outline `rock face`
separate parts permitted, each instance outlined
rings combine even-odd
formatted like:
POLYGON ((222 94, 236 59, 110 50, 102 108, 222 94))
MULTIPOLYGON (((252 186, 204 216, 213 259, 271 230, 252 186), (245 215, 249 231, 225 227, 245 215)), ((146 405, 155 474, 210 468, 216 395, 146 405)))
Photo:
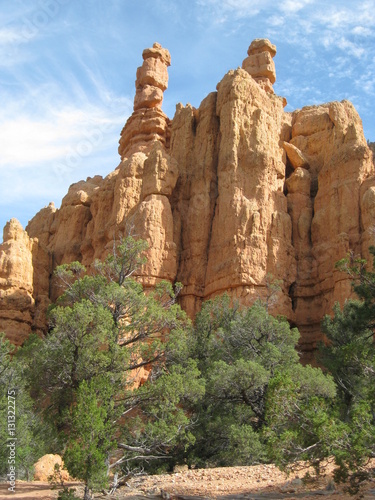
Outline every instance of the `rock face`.
POLYGON ((95 258, 103 258, 115 241, 132 226, 135 234, 149 241, 148 261, 138 276, 146 286, 152 286, 160 279, 182 282, 181 304, 192 318, 203 301, 225 292, 247 306, 259 297, 267 301, 271 312, 284 315, 302 331, 301 347, 307 362, 320 337, 320 322, 336 301, 342 302, 351 295, 350 279, 335 269, 335 263, 350 251, 369 259, 368 248, 374 241, 372 226, 375 215, 375 183, 372 153, 364 138, 361 121, 353 106, 347 101, 311 106, 289 113, 284 111, 285 99, 274 94, 276 48, 266 39, 252 41, 241 69, 230 71, 196 109, 189 105, 178 104, 172 121, 160 109, 168 81, 169 52, 158 44, 143 52, 143 64, 137 71, 134 111, 122 130, 119 145, 120 165, 104 179, 99 176, 72 184, 58 211, 52 204, 42 210, 30 221, 25 233, 14 219, 6 226, 0 256, 0 326, 15 343, 21 343, 31 330, 43 331, 46 305, 59 294, 51 274, 58 264, 78 260, 89 266, 95 258), (275 294, 272 284, 276 279, 281 285, 275 294))
POLYGON ((11 342, 19 346, 28 336, 31 330, 41 334, 46 328, 46 309, 50 302, 49 297, 49 275, 51 264, 46 250, 39 246, 37 241, 31 238, 16 219, 12 219, 5 226, 3 234, 3 242, 0 246, 0 331, 4 331, 11 342))
POLYGON ((334 264, 350 251, 369 259, 368 247, 373 241, 369 232, 374 220, 371 216, 374 205, 370 200, 374 185, 372 155, 364 138, 361 121, 352 104, 347 101, 330 103, 316 107, 307 107, 293 114, 291 144, 300 150, 310 168, 309 172, 301 167, 296 168, 287 182, 289 208, 295 229, 293 233, 297 260, 297 278, 293 291, 293 299, 295 303, 295 322, 299 326, 304 343, 314 345, 319 333, 319 325, 323 315, 330 313, 336 300, 342 303, 351 295, 351 283, 347 276, 334 268, 334 264))
POLYGON ((16 219, 11 219, 4 228, 3 237, 2 251, 0 255, 0 274, 1 300, 0 304, 1 324, 1 329, 4 329, 10 341, 17 345, 27 336, 31 329, 32 323, 32 312, 35 306, 35 301, 33 295, 33 273, 32 256, 33 242, 16 219))
POLYGON ((34 481, 48 481, 50 477, 54 475, 55 471, 56 471, 55 466, 58 465, 60 469, 61 476, 61 480, 66 481, 72 480, 71 479, 68 472, 64 467, 63 459, 59 455, 48 454, 41 457, 34 465, 34 481))

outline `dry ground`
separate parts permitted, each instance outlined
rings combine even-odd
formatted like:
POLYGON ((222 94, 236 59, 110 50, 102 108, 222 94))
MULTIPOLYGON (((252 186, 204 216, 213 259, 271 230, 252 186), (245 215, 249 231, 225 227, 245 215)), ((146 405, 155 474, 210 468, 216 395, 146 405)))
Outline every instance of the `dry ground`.
MULTIPOLYGON (((96 499, 111 498, 128 500, 132 499, 157 498, 189 500, 207 498, 214 498, 223 500, 248 499, 297 499, 301 498, 318 499, 324 498, 341 499, 375 499, 375 479, 363 483, 360 493, 354 496, 345 493, 342 485, 335 485, 330 474, 332 469, 328 468, 326 474, 313 481, 305 483, 301 480, 306 470, 293 474, 288 477, 272 465, 262 465, 249 467, 234 467, 210 469, 184 470, 170 474, 134 478, 117 492, 114 497, 95 495, 96 499)), ((5 484, 0 485, 0 500, 5 500, 11 498, 15 500, 51 500, 57 498, 57 492, 50 489, 49 484, 40 482, 17 482, 15 494, 8 492, 5 484)), ((76 482, 72 484, 81 495, 84 490, 76 482)), ((370 466, 375 467, 375 459, 370 466)))

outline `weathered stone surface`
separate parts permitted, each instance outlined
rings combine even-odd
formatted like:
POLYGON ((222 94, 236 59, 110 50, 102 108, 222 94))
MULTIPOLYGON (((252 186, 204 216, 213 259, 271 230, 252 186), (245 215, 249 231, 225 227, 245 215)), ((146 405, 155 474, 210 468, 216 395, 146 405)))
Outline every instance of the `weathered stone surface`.
POLYGON ((35 301, 33 295, 33 269, 32 256, 33 242, 16 219, 11 219, 4 228, 3 242, 0 246, 0 331, 4 331, 11 342, 18 346, 28 335, 32 326, 32 317, 35 306, 35 301))
POLYGON ((143 53, 143 57, 144 61, 142 66, 138 68, 136 80, 136 94, 134 102, 134 110, 144 107, 161 107, 163 99, 163 92, 168 88, 168 76, 167 67, 170 66, 171 60, 168 50, 162 48, 160 44, 154 43, 153 48, 145 49, 143 53))
POLYGON ((217 197, 217 170, 219 135, 219 120, 216 113, 217 92, 208 95, 197 110, 189 105, 185 107, 178 105, 172 124, 171 139, 171 155, 177 160, 179 171, 179 178, 171 200, 174 219, 174 239, 177 245, 179 261, 177 280, 183 283, 184 287, 181 294, 181 304, 191 317, 200 309, 201 303, 205 296, 205 286, 208 257, 214 213, 217 197))
POLYGON ((51 267, 50 255, 39 243, 37 238, 31 238, 16 219, 12 219, 4 228, 3 242, 0 246, 0 332, 4 331, 9 339, 16 345, 21 345, 32 330, 37 333, 42 333, 46 327, 46 310, 50 303, 49 294, 49 275, 51 267))
POLYGON ((276 72, 273 58, 276 54, 276 47, 267 39, 256 39, 250 44, 248 51, 248 57, 242 62, 242 68, 250 74, 264 90, 273 94, 273 89, 272 84, 274 84, 276 80, 276 72))
POLYGON ((68 472, 64 467, 63 461, 60 455, 55 454, 47 454, 40 458, 34 465, 34 481, 48 481, 50 477, 54 475, 56 463, 60 467, 61 477, 62 481, 68 481, 71 479, 68 472))
POLYGON ((362 232, 361 237, 361 255, 372 267, 373 257, 369 251, 370 245, 374 245, 375 239, 375 177, 370 177, 362 183, 360 191, 360 207, 362 232))
POLYGON ((290 113, 284 112, 285 100, 273 94, 272 83, 276 80, 273 59, 277 49, 267 40, 259 39, 251 44, 242 69, 230 71, 196 109, 190 105, 177 104, 175 117, 170 121, 160 108, 168 80, 169 52, 157 44, 143 52, 143 65, 137 72, 134 112, 121 132, 119 152, 121 164, 104 179, 99 176, 72 185, 58 210, 52 204, 40 211, 29 223, 26 234, 15 220, 7 225, 0 251, 0 327, 18 345, 32 329, 41 333, 46 326, 45 312, 47 305, 60 294, 52 276, 57 264, 79 260, 89 267, 95 258, 102 259, 128 230, 149 242, 148 261, 137 277, 147 286, 153 286, 161 279, 183 282, 180 303, 192 318, 199 309, 202 301, 225 292, 247 306, 258 298, 268 300, 271 312, 283 314, 302 331, 301 347, 308 362, 320 336, 320 322, 325 313, 331 313, 335 301, 343 302, 351 293, 350 279, 334 266, 349 251, 370 260, 368 246, 374 244, 375 184, 373 156, 364 138, 361 121, 353 106, 347 101, 311 106, 290 113), (281 290, 271 296, 270 285, 273 279, 281 282, 281 290))
POLYGON ((260 54, 266 51, 270 53, 273 58, 276 54, 276 46, 273 44, 267 39, 254 39, 251 43, 248 49, 248 53, 249 57, 251 55, 260 54))
POLYGON ((295 146, 294 145, 287 142, 283 142, 283 147, 291 164, 294 169, 301 167, 302 168, 308 169, 309 165, 307 160, 304 156, 302 152, 295 146))
POLYGON ((173 217, 171 207, 167 197, 159 194, 151 194, 144 199, 139 206, 136 218, 135 233, 140 235, 150 244, 147 253, 147 262, 142 268, 139 274, 142 278, 143 283, 147 285, 153 285, 162 279, 166 279, 172 282, 175 282, 177 271, 177 258, 176 245, 173 239, 173 217))
POLYGON ((13 287, 17 286, 22 287, 27 293, 32 293, 33 289, 32 247, 33 243, 29 236, 23 229, 20 223, 16 219, 12 219, 6 225, 3 232, 3 240, 0 267, 0 278, 5 285, 13 287))
POLYGON ((29 223, 26 228, 28 235, 32 238, 38 238, 40 244, 46 247, 48 245, 51 235, 51 229, 55 213, 57 211, 53 202, 51 202, 48 206, 40 210, 33 218, 29 223))
POLYGON ((135 152, 144 151, 149 151, 154 142, 161 142, 164 146, 168 145, 169 135, 169 119, 160 109, 162 104, 164 91, 168 88, 168 73, 167 68, 170 64, 171 59, 168 50, 162 48, 160 44, 154 43, 153 48, 147 49, 143 52, 143 57, 144 61, 142 66, 138 68, 136 82, 136 93, 134 101, 134 111, 122 130, 119 145, 119 153, 122 160, 135 152))
POLYGON ((310 166, 311 184, 309 204, 307 198, 308 186, 303 187, 301 178, 299 191, 304 191, 304 195, 297 198, 293 177, 300 171, 299 167, 287 182, 289 210, 292 214, 297 211, 299 220, 304 217, 293 232, 293 244, 297 251, 298 273, 296 284, 293 291, 297 324, 302 334, 302 349, 306 350, 314 349, 320 336, 320 323, 323 315, 331 313, 335 301, 342 303, 351 295, 351 281, 349 277, 335 269, 335 263, 350 251, 358 255, 368 255, 365 249, 373 240, 369 232, 372 206, 371 197, 371 188, 361 190, 361 185, 369 186, 375 182, 367 180, 374 172, 370 154, 363 133, 361 121, 352 104, 346 101, 305 108, 294 113, 291 143, 300 149, 310 166), (301 240, 301 232, 308 231, 312 202, 313 214, 309 230, 310 239, 301 240))
POLYGON ((144 164, 142 188, 141 196, 142 200, 148 196, 154 194, 160 194, 168 196, 170 197, 177 182, 178 172, 177 162, 168 155, 164 151, 160 144, 156 143, 144 164))
POLYGON ((156 107, 152 108, 144 107, 133 112, 122 131, 119 143, 119 147, 118 151, 122 160, 137 152, 147 152, 152 148, 153 144, 157 141, 167 147, 169 139, 169 120, 162 110, 156 107))
POLYGON ((283 189, 285 177, 285 165, 283 161, 283 150, 279 143, 282 124, 283 107, 281 101, 263 92, 246 71, 240 69, 228 73, 218 86, 217 112, 220 122, 221 139, 218 156, 218 195, 212 227, 205 284, 205 296, 210 297, 226 290, 237 289, 235 294, 242 302, 251 301, 258 297, 265 298, 267 293, 266 278, 268 274, 283 279, 283 290, 276 306, 291 318, 291 304, 286 291, 295 278, 295 268, 294 251, 291 245, 291 222, 283 189))

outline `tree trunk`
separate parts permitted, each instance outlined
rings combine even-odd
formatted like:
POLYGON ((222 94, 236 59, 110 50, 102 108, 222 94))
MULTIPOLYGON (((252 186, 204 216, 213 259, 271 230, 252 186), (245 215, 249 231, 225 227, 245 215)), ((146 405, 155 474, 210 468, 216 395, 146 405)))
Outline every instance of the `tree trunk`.
POLYGON ((91 497, 90 491, 87 485, 85 485, 84 495, 83 500, 92 500, 92 495, 91 497))

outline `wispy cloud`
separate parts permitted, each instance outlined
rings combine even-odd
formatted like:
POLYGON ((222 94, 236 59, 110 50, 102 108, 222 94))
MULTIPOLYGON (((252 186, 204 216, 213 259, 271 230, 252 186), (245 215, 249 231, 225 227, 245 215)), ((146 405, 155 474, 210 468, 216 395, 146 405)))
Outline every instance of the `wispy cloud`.
POLYGON ((287 14, 294 14, 300 11, 307 5, 313 3, 313 0, 285 0, 279 4, 279 9, 283 12, 287 14))
POLYGON ((25 42, 27 41, 15 27, 6 27, 0 29, 0 47, 3 47, 10 44, 17 43, 25 42))
POLYGON ((224 13, 226 19, 231 15, 240 18, 252 18, 267 11, 279 12, 286 15, 294 15, 303 9, 308 5, 315 2, 312 0, 284 0, 276 4, 273 0, 196 0, 197 5, 203 8, 207 8, 214 11, 224 13))
POLYGON ((375 2, 373 0, 364 2, 359 5, 354 2, 348 7, 338 7, 337 4, 332 6, 327 4, 326 9, 315 12, 314 16, 317 21, 328 28, 341 31, 342 30, 353 29, 357 27, 373 27, 375 24, 375 2))
POLYGON ((367 37, 374 36, 373 30, 367 27, 359 26, 355 26, 351 31, 352 34, 357 35, 364 37, 367 37))
MULTIPOLYGON (((0 100, 4 103, 0 117, 0 141, 1 145, 0 164, 0 216, 8 218, 8 206, 21 203, 36 207, 33 212, 52 201, 59 205, 70 184, 93 174, 105 175, 117 166, 119 159, 117 155, 117 143, 120 131, 132 109, 132 103, 129 97, 117 96, 102 83, 96 82, 95 89, 95 98, 92 103, 82 87, 75 81, 74 85, 68 85, 69 92, 64 93, 62 86, 44 85, 36 88, 27 82, 21 89, 22 98, 18 95, 5 94, 4 90, 0 92, 0 100), (76 88, 71 94, 72 87, 76 88)), ((19 210, 15 209, 13 215, 19 214, 19 210)))
POLYGON ((12 68, 24 63, 34 58, 33 51, 37 42, 42 39, 53 39, 66 29, 65 23, 61 21, 61 15, 65 13, 68 5, 73 0, 41 0, 31 3, 21 2, 12 2, 5 6, 2 5, 2 11, 0 15, 0 24, 2 27, 0 30, 0 68, 12 68))
POLYGON ((285 0, 278 3, 268 0, 197 0, 199 5, 216 12, 222 22, 230 22, 230 16, 238 18, 251 18, 258 15, 266 20, 265 27, 267 32, 294 43, 298 38, 302 44, 307 39, 307 35, 315 33, 319 37, 314 40, 315 45, 321 39, 324 46, 328 49, 329 43, 337 49, 349 53, 355 57, 362 57, 368 49, 364 38, 374 37, 375 19, 375 0, 369 0, 359 6, 353 2, 350 6, 338 6, 338 2, 328 4, 321 0, 285 0), (284 32, 276 31, 282 27, 284 28, 284 32), (353 41, 350 36, 357 37, 353 41))
MULTIPOLYGON (((10 166, 14 169, 22 168, 29 165, 47 161, 51 162, 60 161, 72 150, 76 148, 84 150, 84 143, 94 141, 97 149, 96 154, 100 153, 100 150, 108 146, 108 138, 109 132, 118 131, 129 112, 129 105, 125 113, 115 112, 96 106, 81 108, 66 105, 58 110, 52 108, 50 112, 40 116, 30 115, 26 109, 24 113, 17 113, 14 118, 0 121, 0 135, 2 143, 0 161, 0 168, 10 166), (92 139, 95 135, 101 137, 100 141, 92 139)), ((11 115, 11 105, 7 111, 7 115, 11 115)), ((92 145, 91 149, 95 149, 92 145)))
MULTIPOLYGON (((259 0, 196 0, 197 5, 201 8, 206 9, 211 22, 220 23, 226 23, 231 16, 238 18, 252 18, 258 15, 262 8, 262 2, 259 0)), ((263 1, 267 4, 267 0, 263 1)))
POLYGON ((267 23, 269 26, 276 27, 281 27, 285 23, 285 19, 283 16, 279 16, 273 15, 272 16, 268 18, 267 23))
POLYGON ((331 32, 326 32, 321 38, 321 42, 323 46, 327 49, 334 50, 338 49, 347 54, 353 56, 357 58, 361 58, 367 53, 365 46, 361 43, 352 41, 343 35, 331 32))

